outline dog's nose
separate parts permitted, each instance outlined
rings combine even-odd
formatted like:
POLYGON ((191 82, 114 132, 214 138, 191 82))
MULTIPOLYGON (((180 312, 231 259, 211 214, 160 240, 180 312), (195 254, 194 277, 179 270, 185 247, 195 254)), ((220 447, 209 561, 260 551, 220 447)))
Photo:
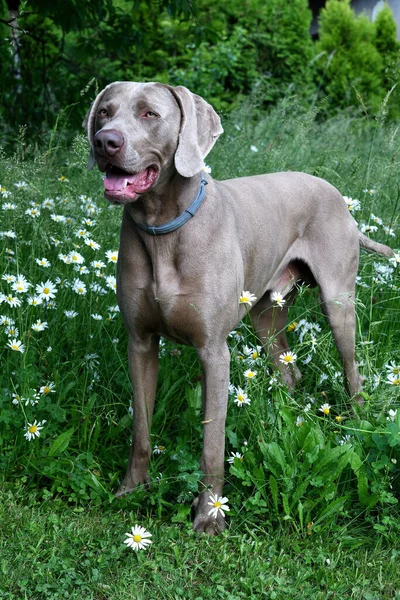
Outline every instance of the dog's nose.
POLYGON ((94 146, 96 150, 100 155, 107 156, 113 156, 119 152, 124 143, 124 136, 120 131, 116 130, 108 129, 110 130, 101 130, 95 135, 94 140, 94 146))

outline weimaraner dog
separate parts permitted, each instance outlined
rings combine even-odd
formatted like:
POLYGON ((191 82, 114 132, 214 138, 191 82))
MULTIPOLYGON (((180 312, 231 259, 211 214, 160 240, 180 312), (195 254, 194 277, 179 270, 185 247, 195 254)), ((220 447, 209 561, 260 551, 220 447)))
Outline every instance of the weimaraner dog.
POLYGON ((274 173, 217 182, 203 172, 204 160, 223 130, 218 115, 207 102, 184 87, 174 87, 158 83, 114 82, 99 93, 85 120, 91 148, 90 168, 96 163, 105 176, 105 197, 113 203, 124 206, 117 276, 117 297, 124 322, 129 334, 129 365, 134 395, 134 415, 133 438, 127 472, 118 491, 118 496, 131 492, 137 485, 148 481, 147 469, 151 453, 150 432, 157 382, 159 337, 196 347, 202 368, 204 436, 201 462, 204 488, 196 502, 195 531, 213 534, 224 528, 224 518, 209 516, 210 492, 222 496, 224 465, 224 433, 228 396, 230 358, 226 338, 245 315, 249 306, 238 303, 243 291, 250 291, 257 299, 249 310, 255 330, 287 385, 293 386, 300 375, 298 369, 282 364, 278 356, 289 350, 285 330, 288 308, 300 282, 319 286, 323 308, 342 359, 348 392, 357 399, 362 383, 355 361, 355 284, 360 247, 389 256, 393 250, 369 239, 360 233, 340 193, 324 180, 299 172, 274 173), (274 307, 270 294, 276 290, 286 297, 284 308, 274 307))

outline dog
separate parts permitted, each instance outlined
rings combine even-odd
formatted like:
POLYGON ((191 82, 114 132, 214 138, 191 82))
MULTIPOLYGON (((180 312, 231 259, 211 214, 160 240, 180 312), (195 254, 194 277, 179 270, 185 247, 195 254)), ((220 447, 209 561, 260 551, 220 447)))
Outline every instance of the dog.
POLYGON ((389 247, 372 241, 359 231, 340 193, 325 180, 298 172, 276 173, 219 181, 204 173, 204 160, 223 131, 219 117, 210 104, 183 86, 174 87, 159 83, 114 82, 98 94, 84 121, 91 148, 89 169, 96 164, 106 175, 104 180, 105 196, 112 203, 123 206, 123 213, 117 274, 117 299, 129 337, 128 360, 134 395, 133 439, 127 472, 116 495, 122 496, 148 480, 147 470, 151 452, 150 433, 157 381, 159 336, 195 347, 201 364, 204 435, 201 462, 204 488, 195 502, 197 510, 193 526, 196 531, 215 534, 225 528, 224 517, 210 516, 210 492, 222 497, 224 466, 224 435, 228 396, 230 358, 226 338, 249 310, 255 331, 287 385, 294 386, 301 375, 297 367, 283 364, 278 357, 289 350, 285 334, 288 307, 295 297, 299 282, 319 286, 322 304, 342 360, 348 393, 360 402, 362 380, 355 362, 355 285, 360 247, 387 256, 394 254, 389 247), (270 295, 278 291, 287 299, 282 308, 275 306, 270 295), (241 295, 248 290, 256 298, 252 305, 240 302, 241 295))

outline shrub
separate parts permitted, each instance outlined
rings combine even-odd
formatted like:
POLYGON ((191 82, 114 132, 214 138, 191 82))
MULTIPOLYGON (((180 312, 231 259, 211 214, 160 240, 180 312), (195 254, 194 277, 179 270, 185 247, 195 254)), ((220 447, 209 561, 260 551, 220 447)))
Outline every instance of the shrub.
POLYGON ((371 109, 375 114, 384 96, 382 88, 382 58, 375 44, 375 25, 364 15, 360 14, 357 18, 350 6, 350 0, 328 0, 325 7, 321 12, 320 23, 320 37, 317 43, 317 51, 321 54, 319 62, 319 84, 321 88, 329 97, 329 106, 344 108, 356 104, 361 97, 366 108, 371 109))

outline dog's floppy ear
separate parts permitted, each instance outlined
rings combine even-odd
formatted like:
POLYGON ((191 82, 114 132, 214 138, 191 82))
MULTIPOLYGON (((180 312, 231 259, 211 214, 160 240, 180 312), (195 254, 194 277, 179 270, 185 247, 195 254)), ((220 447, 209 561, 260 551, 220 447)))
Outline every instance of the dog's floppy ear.
POLYGON ((93 139, 95 132, 95 120, 98 108, 99 105, 103 96, 108 89, 113 86, 121 82, 113 82, 105 87, 96 97, 92 103, 90 108, 86 115, 82 125, 87 131, 87 135, 90 145, 90 153, 88 163, 88 170, 92 169, 96 163, 94 156, 93 149, 93 139))
POLYGON ((200 171, 204 166, 204 159, 213 147, 219 135, 223 133, 223 129, 221 125, 220 118, 215 111, 212 106, 199 96, 191 92, 185 86, 176 86, 178 87, 167 86, 174 96, 178 103, 181 111, 181 126, 178 145, 175 155, 175 166, 178 172, 185 177, 191 177, 200 171))

